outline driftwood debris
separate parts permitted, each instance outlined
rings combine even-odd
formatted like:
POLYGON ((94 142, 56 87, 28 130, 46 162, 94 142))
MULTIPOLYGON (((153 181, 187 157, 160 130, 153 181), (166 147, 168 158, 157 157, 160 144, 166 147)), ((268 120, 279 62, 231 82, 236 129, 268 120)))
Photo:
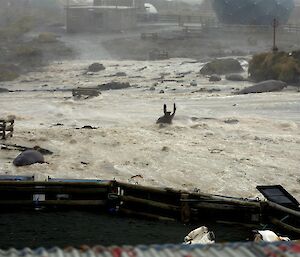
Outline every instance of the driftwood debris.
POLYGON ((3 150, 14 150, 23 151, 21 152, 28 150, 36 150, 43 154, 44 155, 49 155, 53 154, 53 152, 47 149, 39 147, 40 146, 28 147, 15 144, 7 144, 1 143, 0 145, 0 149, 3 150))
POLYGON ((175 115, 176 109, 176 105, 174 102, 173 109, 173 113, 169 112, 167 110, 167 106, 165 103, 163 107, 164 115, 164 116, 159 117, 156 123, 158 124, 160 123, 171 124, 173 119, 175 115))
POLYGON ((4 140, 8 138, 13 136, 14 126, 14 119, 0 119, 0 139, 4 140))
POLYGON ((87 88, 81 87, 79 87, 75 89, 72 89, 72 93, 73 97, 80 98, 83 96, 88 97, 96 97, 100 95, 101 93, 98 88, 86 87, 87 88))

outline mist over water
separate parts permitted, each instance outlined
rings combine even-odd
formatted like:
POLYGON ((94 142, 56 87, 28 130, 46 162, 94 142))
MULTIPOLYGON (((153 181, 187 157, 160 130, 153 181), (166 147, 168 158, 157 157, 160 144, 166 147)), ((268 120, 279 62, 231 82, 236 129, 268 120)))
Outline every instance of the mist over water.
POLYGON ((119 34, 113 35, 105 35, 85 34, 70 34, 65 36, 61 39, 68 45, 71 46, 75 53, 76 53, 76 57, 80 60, 105 60, 112 59, 112 57, 108 50, 107 50, 102 46, 103 41, 121 38, 123 36, 117 35, 119 34))

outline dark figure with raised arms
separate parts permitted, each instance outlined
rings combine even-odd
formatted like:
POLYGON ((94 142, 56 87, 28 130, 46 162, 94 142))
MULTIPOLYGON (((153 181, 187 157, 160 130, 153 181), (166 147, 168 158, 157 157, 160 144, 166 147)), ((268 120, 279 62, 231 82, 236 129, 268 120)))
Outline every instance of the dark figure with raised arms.
POLYGON ((159 124, 163 123, 167 124, 171 124, 173 119, 175 115, 176 109, 176 105, 174 102, 173 109, 173 113, 169 112, 167 110, 167 106, 165 103, 163 107, 164 115, 164 116, 159 117, 156 123, 159 124))

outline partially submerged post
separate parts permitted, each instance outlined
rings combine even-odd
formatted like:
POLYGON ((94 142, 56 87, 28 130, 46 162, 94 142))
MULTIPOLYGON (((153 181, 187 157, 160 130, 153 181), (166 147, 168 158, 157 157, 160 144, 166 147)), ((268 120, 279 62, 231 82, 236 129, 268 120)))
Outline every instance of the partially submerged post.
POLYGON ((156 123, 158 124, 160 123, 171 124, 173 119, 175 115, 176 109, 176 105, 174 102, 173 109, 173 113, 172 113, 167 111, 167 106, 168 105, 164 104, 163 108, 164 114, 164 116, 159 117, 159 118, 156 123))
POLYGON ((12 118, 8 119, 0 119, 0 139, 2 139, 4 140, 8 138, 13 136, 14 126, 14 119, 12 118))
POLYGON ((275 18, 274 18, 272 23, 273 29, 273 45, 272 49, 273 53, 279 52, 278 51, 278 47, 276 45, 276 30, 279 25, 279 23, 277 19, 275 18))

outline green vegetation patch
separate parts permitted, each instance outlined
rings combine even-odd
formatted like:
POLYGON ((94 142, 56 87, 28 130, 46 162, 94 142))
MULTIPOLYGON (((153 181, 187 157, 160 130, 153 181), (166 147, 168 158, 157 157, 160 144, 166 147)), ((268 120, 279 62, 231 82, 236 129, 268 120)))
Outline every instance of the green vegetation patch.
POLYGON ((291 53, 281 52, 275 53, 271 52, 258 54, 259 55, 254 55, 252 59, 249 63, 249 68, 248 70, 250 79, 258 82, 261 81, 273 79, 275 80, 279 80, 290 83, 294 83, 299 81, 300 71, 300 51, 296 51, 291 53))

